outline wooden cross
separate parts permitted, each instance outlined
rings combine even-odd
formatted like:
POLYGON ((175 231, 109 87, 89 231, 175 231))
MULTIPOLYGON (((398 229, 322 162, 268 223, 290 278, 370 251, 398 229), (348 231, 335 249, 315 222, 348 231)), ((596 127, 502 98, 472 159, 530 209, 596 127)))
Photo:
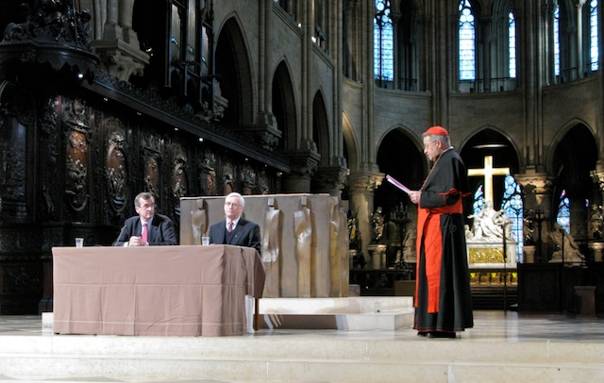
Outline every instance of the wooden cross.
POLYGON ((510 173, 509 168, 493 168, 493 156, 484 156, 484 168, 480 169, 468 169, 468 176, 484 176, 484 191, 485 205, 490 202, 490 206, 494 208, 493 191, 493 176, 500 175, 509 175, 510 173))

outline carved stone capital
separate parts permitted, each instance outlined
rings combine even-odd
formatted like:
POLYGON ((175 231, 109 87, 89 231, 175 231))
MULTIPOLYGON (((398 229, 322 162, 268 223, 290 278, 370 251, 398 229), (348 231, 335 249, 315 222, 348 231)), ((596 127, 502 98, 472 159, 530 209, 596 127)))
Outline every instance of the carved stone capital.
POLYGON ((101 59, 102 63, 112 76, 122 81, 128 81, 132 74, 142 75, 144 68, 149 62, 149 55, 137 48, 120 39, 115 40, 97 40, 92 43, 94 49, 101 59))
POLYGON ((273 114, 264 112, 266 113, 260 113, 258 119, 258 123, 254 126, 246 128, 244 134, 251 134, 254 141, 258 142, 264 150, 273 151, 278 147, 283 133, 278 129, 276 120, 273 114))
POLYGON ((339 166, 332 166, 330 167, 319 167, 313 179, 314 189, 318 192, 326 192, 332 194, 336 194, 340 190, 344 188, 349 171, 347 168, 339 166))
POLYGON ((524 193, 542 194, 546 194, 551 193, 552 189, 552 179, 546 173, 542 173, 527 172, 527 173, 514 175, 516 180, 524 189, 524 193))
POLYGON ((290 162, 291 172, 294 175, 301 176, 305 176, 309 177, 313 175, 317 169, 320 159, 320 155, 316 151, 310 150, 306 150, 300 151, 291 152, 288 156, 290 162))
POLYGON ((592 170, 590 173, 592 180, 599 188, 601 192, 604 192, 604 171, 595 169, 597 170, 592 170))
POLYGON ((370 171, 368 172, 356 172, 350 175, 350 185, 351 191, 362 192, 371 192, 381 185, 385 174, 380 172, 374 171, 370 171))

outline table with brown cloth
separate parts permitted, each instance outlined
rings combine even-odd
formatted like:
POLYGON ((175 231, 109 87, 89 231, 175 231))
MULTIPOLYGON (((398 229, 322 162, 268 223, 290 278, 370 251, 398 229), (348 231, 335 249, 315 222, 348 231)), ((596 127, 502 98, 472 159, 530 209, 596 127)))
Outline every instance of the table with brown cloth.
POLYGON ((53 247, 54 297, 54 316, 53 329, 55 333, 66 334, 155 335, 170 336, 217 336, 240 335, 246 332, 245 294, 261 298, 264 282, 264 271, 256 249, 225 245, 205 246, 99 247, 70 248, 64 247, 53 247))

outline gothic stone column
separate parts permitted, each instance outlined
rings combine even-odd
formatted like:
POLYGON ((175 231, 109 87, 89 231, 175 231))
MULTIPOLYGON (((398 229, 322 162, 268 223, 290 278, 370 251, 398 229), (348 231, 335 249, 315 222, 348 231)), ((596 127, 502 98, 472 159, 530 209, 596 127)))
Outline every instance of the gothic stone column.
MULTIPOLYGON (((552 180, 546 173, 539 173, 532 171, 527 172, 515 175, 517 182, 522 185, 525 199, 525 211, 531 209, 542 214, 542 221, 540 225, 540 233, 535 233, 535 241, 538 242, 541 237, 541 244, 537 243, 537 249, 536 262, 543 262, 549 259, 547 251, 550 241, 548 234, 551 230, 552 214, 551 208, 552 198, 552 180)), ((539 226, 535 229, 539 231, 539 226)))
POLYGON ((272 77, 271 73, 272 57, 272 32, 273 0, 261 0, 259 3, 259 36, 258 53, 259 57, 258 74, 258 82, 257 86, 258 90, 259 108, 255 126, 246 129, 246 133, 251 132, 264 150, 272 151, 277 147, 283 133, 278 129, 276 120, 272 112, 272 77))
POLYGON ((367 171, 360 171, 350 175, 351 208, 353 215, 356 215, 359 227, 361 242, 361 248, 367 261, 368 253, 367 247, 371 240, 371 233, 369 220, 374 208, 374 191, 381 183, 384 176, 383 173, 367 171))
POLYGON ((291 172, 284 177, 283 184, 283 191, 287 193, 311 193, 311 179, 317 168, 320 158, 319 154, 314 150, 308 150, 295 152, 289 155, 291 168, 291 172))
POLYGON ((111 74, 113 76, 123 81, 128 81, 132 74, 141 74, 144 69, 145 65, 149 64, 149 55, 141 50, 136 33, 132 29, 132 20, 133 0, 107 0, 107 19, 104 26, 103 36, 101 40, 96 40, 92 42, 92 46, 100 57, 104 65, 111 74))
POLYGON ((331 195, 340 197, 341 193, 346 181, 346 177, 348 173, 348 169, 342 164, 337 166, 319 167, 313 179, 313 192, 318 193, 328 193, 331 195))

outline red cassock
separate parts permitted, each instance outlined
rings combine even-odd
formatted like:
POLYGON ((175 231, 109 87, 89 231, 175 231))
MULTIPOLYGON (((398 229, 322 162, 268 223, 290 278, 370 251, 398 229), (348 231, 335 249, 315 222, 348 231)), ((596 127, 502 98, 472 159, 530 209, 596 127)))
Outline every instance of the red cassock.
POLYGON ((450 149, 441 154, 431 170, 421 189, 421 195, 418 207, 416 285, 415 302, 415 320, 414 327, 420 331, 459 331, 473 326, 473 319, 466 246, 462 199, 467 192, 467 171, 459 155, 454 150, 450 149))

